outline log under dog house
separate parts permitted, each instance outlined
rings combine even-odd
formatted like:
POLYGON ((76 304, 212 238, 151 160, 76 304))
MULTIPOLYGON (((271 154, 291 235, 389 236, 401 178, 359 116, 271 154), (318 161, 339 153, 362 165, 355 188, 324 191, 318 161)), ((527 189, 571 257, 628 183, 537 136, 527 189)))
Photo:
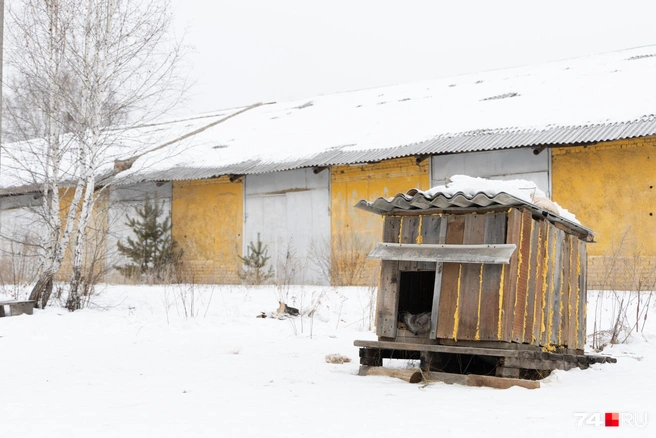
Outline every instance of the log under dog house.
MULTIPOLYGON (((505 355, 500 350, 523 350, 536 353, 526 359, 555 358, 544 354, 572 355, 575 367, 581 360, 586 337, 586 244, 593 241, 593 231, 542 208, 505 193, 489 196, 482 192, 470 197, 460 193, 450 197, 440 194, 429 197, 414 190, 390 199, 380 198, 373 202, 361 201, 355 207, 384 216, 383 242, 377 244, 369 257, 383 260, 376 309, 376 326, 378 341, 356 341, 355 345, 361 347, 361 365, 380 365, 383 357, 413 357, 409 352, 462 353, 506 359, 516 354, 505 355)), ((501 376, 503 362, 495 359, 491 362, 501 376)), ((519 368, 531 369, 525 362, 510 374, 517 375, 519 368)))

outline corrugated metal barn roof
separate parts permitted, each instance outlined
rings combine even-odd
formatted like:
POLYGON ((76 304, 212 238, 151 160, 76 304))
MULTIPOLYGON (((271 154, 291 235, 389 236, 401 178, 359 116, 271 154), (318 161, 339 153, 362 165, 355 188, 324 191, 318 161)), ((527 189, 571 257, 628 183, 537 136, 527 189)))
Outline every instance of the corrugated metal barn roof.
MULTIPOLYGON (((316 97, 297 101, 262 104, 106 133, 116 135, 111 148, 127 165, 117 176, 114 183, 129 184, 141 181, 184 180, 210 178, 222 175, 266 173, 300 168, 375 162, 399 157, 449 154, 528 147, 584 144, 656 135, 656 89, 653 85, 656 65, 656 45, 568 60, 399 85, 316 97)), ((15 187, 20 178, 9 178, 7 154, 3 154, 3 171, 0 187, 15 187)))
POLYGON ((656 135, 656 117, 652 116, 630 122, 622 123, 601 124, 586 126, 553 127, 543 130, 530 129, 524 130, 505 130, 470 132, 454 136, 442 136, 423 142, 391 148, 362 151, 337 150, 321 152, 309 157, 276 161, 255 160, 215 167, 194 167, 178 166, 154 172, 144 172, 120 178, 117 182, 121 184, 128 184, 143 181, 167 181, 201 179, 233 174, 237 175, 267 173, 307 167, 317 167, 376 162, 389 159, 412 156, 449 154, 469 152, 497 150, 526 147, 570 145, 592 143, 656 135))
POLYGON ((592 242, 594 238, 593 231, 577 223, 573 222, 551 212, 504 192, 491 195, 481 192, 468 195, 462 192, 458 192, 450 196, 438 192, 432 196, 428 196, 422 192, 413 189, 407 194, 398 194, 392 198, 379 198, 371 202, 364 200, 359 201, 354 207, 377 214, 390 214, 395 212, 441 210, 450 210, 480 208, 509 207, 523 206, 529 209, 535 214, 545 218, 552 222, 561 224, 581 235, 588 241, 592 242))
MULTIPOLYGON (((400 157, 447 154, 529 147, 585 144, 656 135, 656 89, 652 86, 656 71, 656 56, 656 45, 563 61, 366 90, 317 97, 300 101, 262 105, 203 132, 190 141, 150 155, 148 164, 124 174, 126 181, 192 179, 202 174, 208 177, 227 174, 249 174, 273 172, 298 168, 374 162, 400 157)), ((134 137, 142 140, 147 134, 140 133, 134 137)))

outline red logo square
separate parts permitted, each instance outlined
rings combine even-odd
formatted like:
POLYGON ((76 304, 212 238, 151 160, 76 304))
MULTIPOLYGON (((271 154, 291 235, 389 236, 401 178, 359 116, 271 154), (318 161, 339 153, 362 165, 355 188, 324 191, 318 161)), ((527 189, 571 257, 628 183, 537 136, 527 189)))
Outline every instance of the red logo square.
POLYGON ((605 413, 605 427, 619 427, 619 413, 605 413))

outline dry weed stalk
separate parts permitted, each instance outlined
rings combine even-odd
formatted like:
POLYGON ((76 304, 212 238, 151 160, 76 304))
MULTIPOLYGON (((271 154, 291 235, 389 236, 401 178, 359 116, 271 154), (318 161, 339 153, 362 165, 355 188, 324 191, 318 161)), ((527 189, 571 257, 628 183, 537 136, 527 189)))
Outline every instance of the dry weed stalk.
POLYGON ((15 300, 27 295, 28 289, 36 280, 36 276, 38 272, 38 248, 36 244, 36 238, 27 232, 23 239, 19 240, 4 238, 7 243, 0 248, 0 291, 4 295, 8 296, 15 300))
POLYGON ((309 259, 319 268, 322 275, 332 286, 349 286, 359 284, 365 271, 367 256, 372 247, 371 240, 353 233, 339 232, 332 237, 331 241, 323 240, 315 240, 311 242, 308 254, 309 259))
POLYGON ((174 306, 178 315, 185 319, 196 319, 204 309, 203 317, 206 318, 211 304, 215 289, 215 285, 206 285, 200 288, 195 281, 193 273, 190 273, 186 276, 178 277, 179 282, 170 284, 165 287, 163 299, 163 304, 165 308, 168 323, 170 322, 169 317, 169 309, 174 306))
POLYGON ((632 333, 643 332, 656 283, 656 268, 650 261, 646 264, 642 245, 639 240, 632 237, 629 229, 618 238, 612 242, 610 251, 603 261, 604 275, 595 304, 594 327, 592 337, 592 347, 596 350, 600 350, 609 344, 625 343, 632 333), (604 310, 610 305, 610 319, 606 327, 603 317, 604 310), (635 315, 630 311, 635 307, 635 315), (610 303, 605 302, 610 299, 610 303))

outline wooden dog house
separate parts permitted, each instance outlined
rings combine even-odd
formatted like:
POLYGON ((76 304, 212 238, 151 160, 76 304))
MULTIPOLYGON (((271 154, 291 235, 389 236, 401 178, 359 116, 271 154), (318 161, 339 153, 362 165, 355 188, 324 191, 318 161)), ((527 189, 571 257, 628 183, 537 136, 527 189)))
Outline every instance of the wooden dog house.
POLYGON ((587 365, 592 360, 583 354, 586 336, 586 244, 593 241, 592 231, 542 208, 505 193, 489 196, 482 192, 470 197, 460 193, 450 197, 440 194, 428 196, 415 190, 389 199, 380 198, 373 202, 360 201, 356 207, 384 216, 383 239, 368 256, 382 260, 376 311, 376 328, 379 341, 356 341, 355 345, 361 347, 361 365, 380 366, 383 358, 421 358, 424 369, 464 373, 494 373, 498 376, 538 378, 551 369, 587 365), (468 369, 462 366, 463 359, 472 366, 468 369))

